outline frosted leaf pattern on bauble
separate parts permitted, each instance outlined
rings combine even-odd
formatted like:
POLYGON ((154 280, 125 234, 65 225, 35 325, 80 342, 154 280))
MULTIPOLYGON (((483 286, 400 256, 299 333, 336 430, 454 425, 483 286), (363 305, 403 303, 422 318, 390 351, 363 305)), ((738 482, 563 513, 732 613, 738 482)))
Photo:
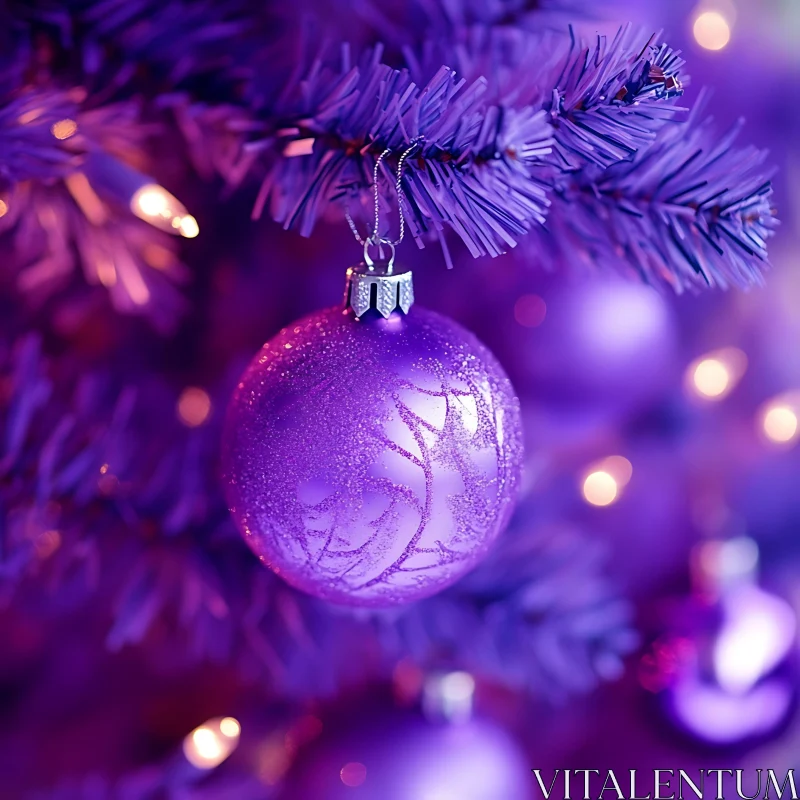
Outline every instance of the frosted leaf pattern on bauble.
POLYGON ((480 560, 509 519, 517 493, 523 451, 519 406, 509 381, 494 356, 469 333, 451 320, 417 306, 406 316, 396 311, 387 319, 371 314, 359 320, 340 307, 317 312, 283 330, 263 347, 241 378, 228 412, 223 452, 227 498, 236 523, 256 555, 289 583, 325 600, 361 606, 392 606, 426 597, 453 583, 480 560))

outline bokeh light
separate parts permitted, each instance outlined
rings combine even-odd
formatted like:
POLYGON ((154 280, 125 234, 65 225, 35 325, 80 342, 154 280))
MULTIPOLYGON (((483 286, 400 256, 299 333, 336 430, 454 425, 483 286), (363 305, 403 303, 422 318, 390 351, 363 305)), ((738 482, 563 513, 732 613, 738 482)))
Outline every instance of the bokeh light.
POLYGON ((731 26, 723 14, 717 10, 706 10, 698 14, 693 25, 693 34, 696 41, 702 48, 713 51, 720 51, 729 43, 731 36, 731 26))
POLYGON ((533 294, 526 294, 519 297, 515 303, 514 308, 514 317, 517 323, 528 328, 533 328, 541 325, 545 318, 546 314, 546 306, 545 302, 539 295, 533 294))
POLYGON ((691 363, 687 369, 685 381, 688 390, 696 396, 706 400, 717 401, 726 397, 736 386, 746 370, 747 362, 746 356, 742 351, 735 348, 725 348, 707 354, 691 363))
POLYGON ((725 364, 716 359, 711 358, 701 361, 695 368, 693 374, 694 384, 699 394, 709 398, 720 398, 728 391, 731 380, 731 375, 725 364))
POLYGON ((793 440, 796 436, 798 428, 798 421, 795 412, 790 408, 783 406, 777 406, 768 410, 764 418, 764 430, 767 436, 774 441, 784 443, 793 440))
POLYGON ((472 714, 475 689, 475 680, 470 673, 463 671, 456 671, 443 674, 432 674, 427 677, 424 684, 423 707, 426 714, 429 718, 441 718, 453 722, 462 722, 471 718, 472 714))
POLYGON ((789 445, 794 443, 800 435, 800 395, 796 393, 787 393, 773 398, 763 405, 758 416, 758 422, 761 432, 767 441, 774 444, 783 445, 789 445))
POLYGON ((583 481, 583 494, 586 501, 592 505, 601 506, 606 506, 611 504, 617 499, 619 489, 618 484, 614 477, 604 470, 600 470, 589 473, 583 481))
POLYGON ((177 233, 187 238, 195 238, 199 233, 199 227, 195 218, 188 214, 181 202, 160 185, 154 184, 146 184, 138 189, 131 198, 130 205, 132 212, 141 219, 168 233, 177 233))
POLYGON ((185 238, 194 238, 198 236, 199 232, 199 227, 195 218, 188 214, 181 218, 178 228, 181 234, 185 238))
POLYGON ((751 579, 756 573, 759 563, 759 551, 756 542, 748 536, 738 536, 730 539, 716 539, 702 542, 693 548, 691 559, 694 580, 705 589, 729 584, 746 578, 751 579))
POLYGON ((220 722, 220 732, 225 736, 230 738, 233 737, 238 737, 241 731, 241 727, 238 721, 232 717, 225 717, 220 722))
POLYGON ((56 552, 61 545, 62 539, 61 535, 58 530, 48 530, 39 534, 34 541, 34 547, 38 558, 44 560, 48 558, 56 552))
POLYGON ((186 758, 193 766, 199 769, 212 769, 220 764, 231 755, 238 745, 241 729, 237 720, 231 716, 223 718, 212 718, 202 725, 197 727, 184 738, 183 745, 183 751, 186 758))
POLYGON ((189 427, 197 427, 205 423, 209 416, 211 409, 211 401, 207 392, 201 388, 197 387, 187 387, 181 394, 177 403, 177 413, 180 420, 189 427))
POLYGON ((796 629, 796 619, 793 609, 781 598, 771 595, 755 586, 748 585, 725 597, 726 620, 715 643, 713 655, 714 668, 717 680, 723 689, 732 694, 743 694, 749 691, 782 660, 793 646, 796 629))
POLYGON ((584 498, 589 504, 602 507, 614 503, 619 497, 623 488, 630 482, 633 472, 633 467, 630 461, 621 455, 612 455, 590 466, 586 472, 582 485, 582 493, 584 498))
POLYGON ((357 762, 349 762, 343 766, 340 772, 340 776, 342 783, 346 786, 354 788, 360 786, 366 781, 367 775, 367 770, 364 764, 357 762))
POLYGON ((74 120, 70 119, 65 119, 54 123, 50 130, 56 139, 63 140, 71 137, 77 132, 78 126, 74 120))

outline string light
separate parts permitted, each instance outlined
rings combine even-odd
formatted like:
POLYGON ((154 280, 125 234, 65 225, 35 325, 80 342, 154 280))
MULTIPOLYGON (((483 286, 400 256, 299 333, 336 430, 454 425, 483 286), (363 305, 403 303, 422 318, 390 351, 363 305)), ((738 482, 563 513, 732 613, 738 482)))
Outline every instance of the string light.
POLYGON ((720 51, 729 43, 731 36, 731 27, 725 16, 719 10, 707 10, 700 13, 695 19, 693 27, 693 34, 696 41, 702 48, 713 51, 720 51))
POLYGON ((211 409, 211 401, 207 392, 201 388, 197 387, 187 387, 181 394, 177 403, 177 413, 180 420, 188 427, 198 427, 205 423, 209 416, 211 409))
POLYGON ((195 218, 188 214, 181 202, 158 184, 146 184, 135 191, 131 199, 130 206, 133 213, 141 219, 164 231, 181 235, 186 238, 195 238, 199 233, 199 227, 195 218))
POLYGON ((196 728, 185 737, 183 743, 183 751, 186 758, 193 766, 199 769, 213 769, 228 758, 238 745, 241 729, 239 722, 233 717, 211 719, 196 728))
POLYGON ((220 732, 225 736, 229 738, 239 737, 241 730, 240 723, 234 717, 225 717, 220 722, 220 732))
POLYGON ((759 414, 759 421, 761 430, 766 439, 772 443, 783 445, 794 443, 800 435, 800 393, 793 392, 780 395, 765 403, 759 414))
POLYGON ((592 465, 586 472, 582 486, 582 493, 584 498, 589 504, 602 507, 610 505, 618 499, 622 490, 630 482, 633 472, 632 462, 622 456, 614 455, 592 465))
POLYGON ((747 364, 747 358, 743 352, 735 348, 725 348, 707 354, 691 363, 687 369, 685 377, 685 382, 688 390, 704 400, 719 401, 728 395, 738 383, 746 370, 747 364))

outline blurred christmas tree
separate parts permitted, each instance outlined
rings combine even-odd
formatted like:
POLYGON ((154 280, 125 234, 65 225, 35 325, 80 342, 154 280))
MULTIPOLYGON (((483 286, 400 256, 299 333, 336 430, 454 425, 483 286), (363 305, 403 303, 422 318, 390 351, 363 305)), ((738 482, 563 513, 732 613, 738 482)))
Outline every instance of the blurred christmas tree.
MULTIPOLYGON (((684 108, 684 59, 658 36, 596 21, 604 6, 579 0, 350 2, 336 8, 311 0, 296 5, 240 0, 36 0, 2 5, 0 72, 0 236, 3 242, 0 389, 3 436, 0 466, 0 710, 5 721, 0 768, 9 797, 297 797, 285 775, 332 705, 384 708, 389 684, 400 704, 421 698, 452 722, 476 686, 495 704, 547 704, 619 676, 639 639, 625 591, 640 592, 635 566, 607 571, 607 549, 586 505, 609 506, 630 490, 633 451, 671 511, 643 489, 629 515, 650 532, 654 564, 684 481, 691 483, 692 417, 658 380, 675 385, 677 362, 673 316, 663 295, 618 282, 618 275, 663 289, 746 288, 761 281, 776 220, 766 156, 707 119, 705 97, 684 108), (371 227, 375 199, 377 241, 398 213, 422 254, 406 243, 397 260, 417 265, 418 294, 489 341, 517 386, 528 448, 519 509, 479 567, 436 595, 393 610, 354 611, 299 593, 263 567, 238 535, 223 498, 219 475, 222 416, 240 371, 263 341, 301 314, 334 302, 345 269, 360 259, 344 220, 360 230, 371 227), (550 310, 540 294, 564 292, 573 266, 583 282, 560 323, 573 334, 532 341, 550 310), (610 296, 594 272, 615 276, 610 296), (436 264, 458 265, 444 277, 436 264)), ((364 783, 356 762, 343 766, 339 788, 364 783)), ((742 373, 731 353, 716 360, 730 383, 742 373)), ((497 744, 497 758, 510 769, 519 759, 497 744)), ((495 735, 475 730, 476 749, 488 742, 495 735)), ((431 734, 444 755, 453 743, 431 734)))

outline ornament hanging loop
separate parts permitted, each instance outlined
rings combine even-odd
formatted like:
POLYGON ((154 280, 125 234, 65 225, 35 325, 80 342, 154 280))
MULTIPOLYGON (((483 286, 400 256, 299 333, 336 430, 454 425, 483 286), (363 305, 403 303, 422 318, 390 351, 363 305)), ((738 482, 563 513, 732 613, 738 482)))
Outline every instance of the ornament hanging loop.
POLYGON ((384 262, 384 247, 388 247, 390 251, 390 256, 387 262, 390 274, 394 261, 396 246, 402 242, 405 234, 405 218, 403 210, 403 197, 402 180, 403 172, 407 158, 424 140, 424 136, 420 135, 414 138, 398 160, 395 185, 395 193, 397 198, 399 221, 399 234, 397 239, 393 241, 380 235, 380 208, 379 175, 380 167, 385 157, 391 154, 391 148, 387 148, 377 157, 373 170, 373 189, 374 223, 372 233, 365 238, 361 237, 354 222, 347 206, 345 206, 345 216, 351 231, 358 242, 364 246, 364 261, 371 270, 376 262, 369 254, 369 249, 371 245, 378 248, 378 258, 384 262))
POLYGON ((396 246, 394 242, 386 239, 380 239, 376 242, 371 238, 364 240, 364 262, 371 271, 374 267, 376 262, 371 256, 369 251, 371 246, 377 247, 378 251, 378 261, 385 262, 387 274, 392 274, 396 250, 396 246), (388 249, 390 254, 387 260, 384 256, 384 248, 388 249))

